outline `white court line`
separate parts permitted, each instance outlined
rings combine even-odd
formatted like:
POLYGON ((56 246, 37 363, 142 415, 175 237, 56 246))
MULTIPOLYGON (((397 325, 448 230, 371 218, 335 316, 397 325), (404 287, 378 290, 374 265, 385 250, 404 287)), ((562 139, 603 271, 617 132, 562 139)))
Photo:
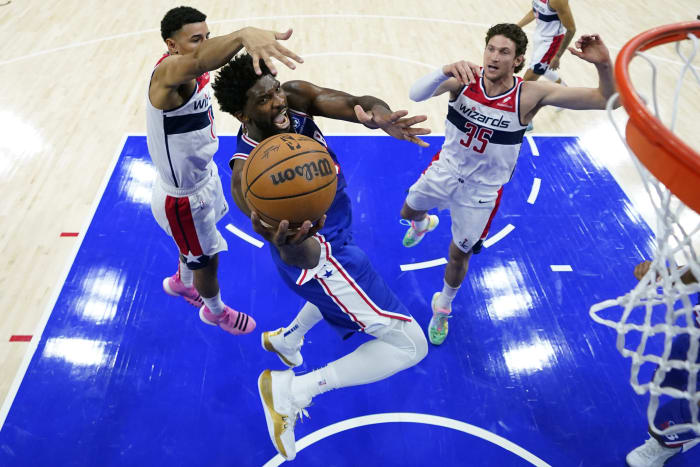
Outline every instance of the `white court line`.
POLYGON ((227 224, 225 228, 232 233, 247 242, 257 247, 258 248, 262 248, 265 243, 251 236, 237 228, 231 224, 227 224))
POLYGON ((500 231, 483 242, 483 245, 486 249, 502 239, 511 232, 515 227, 511 224, 509 224, 500 231))
POLYGON ((447 259, 443 257, 436 259, 432 260, 423 262, 404 264, 400 265, 401 271, 406 271, 422 269, 443 265, 448 263, 447 259))
POLYGON ((539 156, 539 152, 537 147, 531 135, 526 135, 526 138, 530 147, 533 156, 539 156))
POLYGON ((535 177, 533 181, 533 183, 530 194, 527 200, 528 204, 534 204, 537 198, 541 185, 541 179, 536 177, 535 177))
MULTIPOLYGON (((502 448, 516 455, 535 466, 540 467, 551 467, 548 463, 516 444, 500 436, 479 427, 457 420, 444 417, 418 413, 400 412, 396 413, 386 413, 363 416, 342 421, 322 428, 296 441, 296 447, 298 452, 319 441, 338 433, 359 427, 383 423, 414 423, 444 427, 463 432, 485 440, 502 448)), ((263 467, 276 467, 285 462, 285 458, 278 454, 266 463, 263 467)))
POLYGON ((107 171, 91 207, 91 212, 83 226, 79 231, 79 236, 69 261, 67 262, 60 280, 57 282, 47 306, 42 315, 32 335, 32 339, 10 387, 0 411, 0 431, 3 427, 10 409, 13 403, 19 388, 40 341, 41 337, 70 271, 99 205, 126 141, 129 135, 125 134, 122 138, 119 146, 107 171))
POLYGON ((569 265, 550 265, 551 270, 555 272, 572 272, 573 270, 571 266, 569 265))

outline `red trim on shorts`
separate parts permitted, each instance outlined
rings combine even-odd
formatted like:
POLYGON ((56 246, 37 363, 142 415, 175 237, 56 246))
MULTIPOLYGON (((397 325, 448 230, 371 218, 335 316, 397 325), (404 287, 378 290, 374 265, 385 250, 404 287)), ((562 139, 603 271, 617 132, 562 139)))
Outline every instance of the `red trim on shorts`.
POLYGON ((352 317, 352 318, 363 330, 366 326, 353 315, 345 305, 333 294, 328 286, 323 279, 317 278, 317 279, 327 293, 345 313, 352 317))
POLYGON ((503 191, 503 186, 498 191, 498 195, 493 209, 488 220, 484 230, 480 238, 485 239, 489 231, 491 223, 500 205, 501 200, 503 191))
POLYGON ((440 152, 442 151, 438 151, 435 155, 431 160, 431 161, 424 171, 423 170, 422 174, 425 174, 430 167, 435 161, 439 160, 440 152))
POLYGON ((564 36, 563 34, 554 37, 552 42, 549 48, 543 57, 540 61, 541 63, 549 65, 554 57, 560 46, 563 40, 564 36))
POLYGON ((187 255, 190 251, 194 256, 202 256, 203 252, 197 234, 192 215, 188 197, 174 197, 167 195, 165 208, 167 219, 177 245, 183 255, 187 255))
POLYGON ((363 300, 373 311, 379 315, 384 317, 391 318, 403 321, 411 321, 411 319, 402 315, 386 314, 379 309, 374 306, 370 300, 362 290, 358 288, 354 282, 348 276, 343 269, 335 260, 332 256, 329 256, 328 259, 336 268, 347 282, 358 294, 363 300))

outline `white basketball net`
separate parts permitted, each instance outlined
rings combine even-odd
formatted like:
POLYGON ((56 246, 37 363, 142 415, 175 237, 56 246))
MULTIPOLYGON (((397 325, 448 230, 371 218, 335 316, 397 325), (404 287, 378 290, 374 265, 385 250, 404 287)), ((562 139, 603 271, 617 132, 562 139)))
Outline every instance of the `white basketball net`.
MULTIPOLYGON (((695 326, 696 312, 694 308, 700 288, 699 283, 684 284, 679 278, 689 270, 700 280, 700 264, 697 253, 700 242, 700 221, 697 215, 680 201, 648 172, 628 147, 629 151, 642 179, 658 220, 655 250, 649 271, 630 292, 621 297, 604 301, 591 307, 590 314, 594 321, 617 330, 616 347, 623 356, 631 358, 630 384, 639 395, 649 392, 650 398, 647 413, 649 424, 657 434, 667 436, 692 429, 700 436, 700 423, 698 419, 700 392, 698 353, 700 346, 700 328, 695 326), (653 424, 661 395, 688 400, 691 416, 689 423, 672 425, 660 431, 653 424), (669 359, 674 338, 688 334, 690 344, 683 360, 669 359), (667 374, 675 369, 686 371, 687 385, 682 389, 661 385, 667 374), (658 366, 652 377, 650 366, 658 366), (644 366, 642 373, 640 382, 640 370, 644 366)), ((692 63, 699 50, 697 37, 689 33, 688 37, 692 42, 692 52, 687 56, 681 49, 681 41, 676 43, 676 52, 684 64, 676 86, 670 123, 666 125, 671 131, 675 130, 682 81, 687 76, 700 86, 700 76, 692 63)), ((656 117, 660 118, 656 84, 657 68, 653 61, 643 53, 637 52, 637 56, 648 62, 652 68, 653 110, 656 117)), ((612 116, 612 106, 617 94, 608 101, 608 114, 620 138, 626 143, 624 135, 612 116)), ((699 103, 687 102, 698 111, 699 103)))

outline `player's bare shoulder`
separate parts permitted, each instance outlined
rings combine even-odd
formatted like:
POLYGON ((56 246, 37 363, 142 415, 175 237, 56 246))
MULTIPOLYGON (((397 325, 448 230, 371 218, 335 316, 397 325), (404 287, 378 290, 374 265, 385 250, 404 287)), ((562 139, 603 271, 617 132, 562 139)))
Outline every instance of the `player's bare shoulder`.
POLYGON ((543 81, 523 81, 520 92, 520 105, 521 113, 524 117, 532 113, 532 117, 543 105, 542 102, 545 96, 554 91, 555 91, 558 85, 554 83, 543 81))
POLYGON ((172 84, 170 77, 171 69, 177 65, 177 61, 184 58, 177 55, 165 55, 157 64, 153 71, 149 85, 149 98, 153 106, 162 110, 166 110, 175 108, 183 104, 192 93, 196 84, 195 79, 188 82, 172 84))

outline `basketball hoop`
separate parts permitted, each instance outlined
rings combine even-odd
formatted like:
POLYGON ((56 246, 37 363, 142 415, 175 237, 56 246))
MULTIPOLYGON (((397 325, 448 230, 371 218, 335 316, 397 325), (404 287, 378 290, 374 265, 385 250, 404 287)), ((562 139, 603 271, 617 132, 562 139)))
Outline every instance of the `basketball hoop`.
MULTIPOLYGON (((591 307, 590 314, 595 321, 615 329, 618 335, 616 345, 622 356, 631 358, 630 383, 638 394, 650 393, 647 414, 649 425, 658 435, 669 436, 692 429, 700 436, 699 406, 700 390, 698 355, 700 351, 700 328, 695 325, 694 296, 700 292, 700 283, 684 284, 680 277, 689 271, 700 280, 700 219, 694 213, 700 213, 700 154, 686 143, 676 130, 679 107, 683 102, 680 94, 685 77, 694 80, 700 91, 700 74, 693 60, 700 57, 700 20, 658 27, 642 33, 630 40, 621 50, 616 60, 614 72, 620 100, 629 117, 624 135, 613 118, 612 108, 618 94, 611 97, 607 106, 609 116, 619 136, 626 144, 651 200, 657 219, 656 245, 650 270, 629 293, 616 299, 606 300, 591 307), (675 41, 675 50, 683 65, 676 84, 672 111, 667 125, 663 123, 657 95, 657 65, 643 51, 675 41), (688 400, 691 419, 688 423, 672 425, 662 430, 657 429, 654 420, 661 395, 688 400), (630 64, 635 57, 643 59, 652 67, 652 99, 643 99, 634 88, 629 71, 630 64), (685 360, 670 359, 674 346, 674 339, 686 335, 687 348, 683 350, 685 360), (680 372, 686 376, 684 387, 670 386, 664 381, 670 372, 675 377, 680 372), (644 381, 640 381, 640 369, 647 362, 659 367, 644 381), (687 56, 680 46, 689 40, 692 49, 687 56), (689 226, 687 220, 689 216, 697 219, 689 226), (650 110, 644 100, 653 105, 650 110)), ((700 105, 690 102, 696 112, 700 105)))

